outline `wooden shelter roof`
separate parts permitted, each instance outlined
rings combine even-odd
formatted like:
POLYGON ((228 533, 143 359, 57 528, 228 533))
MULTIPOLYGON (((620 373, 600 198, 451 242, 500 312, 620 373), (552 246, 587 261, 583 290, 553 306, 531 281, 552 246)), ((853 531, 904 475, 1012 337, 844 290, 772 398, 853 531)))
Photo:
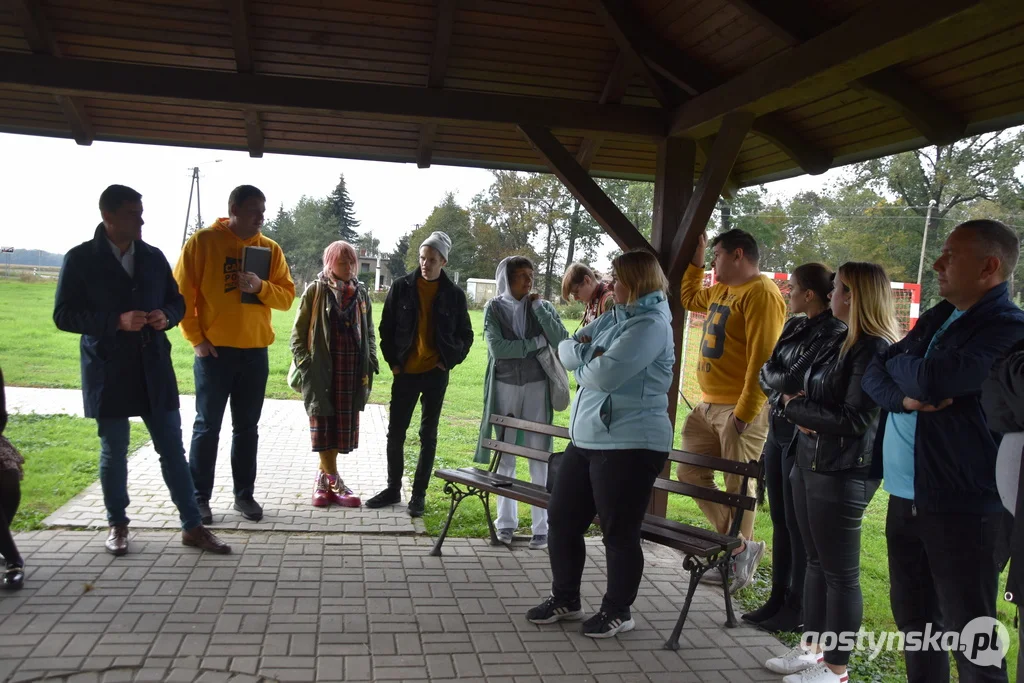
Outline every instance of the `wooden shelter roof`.
POLYGON ((1024 123, 1024 2, 1017 0, 295 0, 280 2, 253 0, 0 0, 0 131, 70 137, 85 145, 97 139, 308 155, 548 171, 523 127, 547 129, 595 176, 655 179, 658 143, 670 135, 698 140, 698 174, 726 114, 739 111, 755 115, 731 172, 729 187, 759 183, 1024 123))

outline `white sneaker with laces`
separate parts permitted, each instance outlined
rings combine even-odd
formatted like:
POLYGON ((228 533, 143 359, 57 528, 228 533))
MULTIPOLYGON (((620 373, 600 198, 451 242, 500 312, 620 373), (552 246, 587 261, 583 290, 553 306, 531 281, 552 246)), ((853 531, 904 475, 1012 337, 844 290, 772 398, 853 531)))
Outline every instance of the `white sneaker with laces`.
POLYGON ((783 677, 783 683, 848 683, 849 680, 848 671, 841 674, 837 674, 833 672, 822 662, 806 670, 783 677))
POLYGON ((798 673, 811 668, 819 664, 823 665, 823 653, 814 653, 798 645, 780 657, 772 658, 766 661, 765 667, 772 672, 785 675, 798 673))

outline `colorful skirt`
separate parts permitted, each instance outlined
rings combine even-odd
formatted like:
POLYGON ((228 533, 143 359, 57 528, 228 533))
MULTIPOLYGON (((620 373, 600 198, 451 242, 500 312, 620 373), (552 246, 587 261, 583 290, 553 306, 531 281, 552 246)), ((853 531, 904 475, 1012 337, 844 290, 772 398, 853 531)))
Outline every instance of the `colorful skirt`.
POLYGON ((332 387, 331 394, 335 414, 331 416, 313 416, 309 417, 312 448, 314 452, 335 450, 341 453, 349 453, 358 448, 359 428, 359 412, 355 408, 356 391, 363 391, 359 374, 360 355, 360 340, 352 326, 338 323, 336 314, 332 311, 331 320, 332 387))

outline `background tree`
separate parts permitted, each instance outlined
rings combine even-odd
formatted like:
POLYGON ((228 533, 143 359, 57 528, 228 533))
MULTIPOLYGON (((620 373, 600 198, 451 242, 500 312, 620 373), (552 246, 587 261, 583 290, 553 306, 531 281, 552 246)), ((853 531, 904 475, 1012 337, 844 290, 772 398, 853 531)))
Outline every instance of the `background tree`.
POLYGON ((354 245, 361 255, 365 254, 370 257, 377 257, 379 253, 380 240, 375 238, 372 231, 368 231, 358 236, 354 245))
POLYGON ((419 246, 432 232, 439 231, 445 232, 453 240, 446 269, 450 277, 458 272, 460 282, 464 282, 475 265, 476 253, 476 243, 470 227, 470 216, 469 211, 459 206, 452 192, 448 192, 444 198, 432 211, 426 221, 411 233, 405 264, 408 272, 418 267, 418 254, 419 246))
POLYGON ((329 223, 333 222, 336 238, 355 244, 358 238, 356 230, 361 223, 355 218, 354 205, 348 193, 344 176, 342 173, 334 190, 325 201, 323 218, 325 222, 329 223))
POLYGON ((403 235, 399 240, 395 248, 389 256, 388 263, 388 267, 392 280, 397 279, 405 275, 409 272, 406 267, 406 258, 409 250, 410 240, 412 231, 403 235))

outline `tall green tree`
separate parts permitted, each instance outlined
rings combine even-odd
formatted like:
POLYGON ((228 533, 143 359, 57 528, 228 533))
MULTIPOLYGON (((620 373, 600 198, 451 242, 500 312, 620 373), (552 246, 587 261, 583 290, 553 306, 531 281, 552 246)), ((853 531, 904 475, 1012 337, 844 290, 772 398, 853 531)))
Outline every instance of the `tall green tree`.
POLYGON ((334 190, 325 201, 323 217, 326 222, 333 222, 333 227, 336 238, 354 244, 358 238, 357 229, 361 223, 355 217, 354 204, 349 195, 344 175, 342 173, 334 190))
POLYGON ((412 231, 403 235, 399 240, 395 248, 389 256, 388 263, 388 267, 392 280, 399 278, 405 275, 408 271, 406 267, 406 259, 409 249, 412 231))
POLYGON ((376 257, 379 252, 380 240, 375 238, 372 231, 368 231, 359 235, 354 245, 361 254, 364 253, 371 257, 376 257))

